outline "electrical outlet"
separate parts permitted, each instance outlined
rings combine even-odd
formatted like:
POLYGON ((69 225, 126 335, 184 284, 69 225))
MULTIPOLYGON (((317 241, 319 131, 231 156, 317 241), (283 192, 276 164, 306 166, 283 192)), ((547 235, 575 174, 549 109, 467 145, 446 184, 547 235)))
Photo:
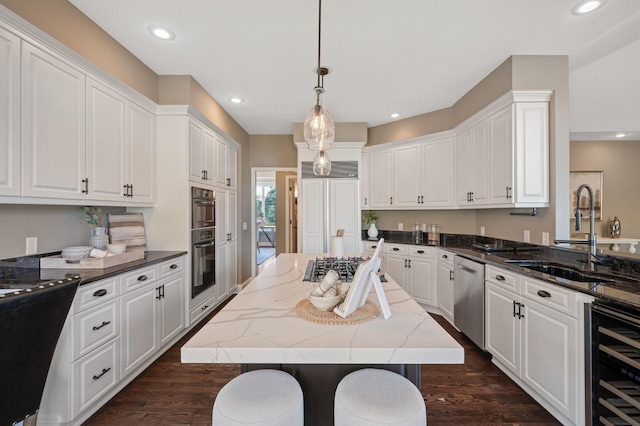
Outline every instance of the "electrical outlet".
POLYGON ((543 245, 548 246, 549 244, 549 233, 547 232, 542 232, 542 243, 543 245))
POLYGON ((530 231, 528 230, 524 230, 524 242, 530 243, 530 231))
POLYGON ((485 236, 485 228, 486 227, 482 226, 480 228, 480 234, 481 236, 485 236))
POLYGON ((401 231, 403 230, 403 223, 398 223, 398 230, 401 231))
POLYGON ((37 253, 37 248, 38 238, 36 237, 27 237, 26 240, 26 254, 28 255, 37 253))

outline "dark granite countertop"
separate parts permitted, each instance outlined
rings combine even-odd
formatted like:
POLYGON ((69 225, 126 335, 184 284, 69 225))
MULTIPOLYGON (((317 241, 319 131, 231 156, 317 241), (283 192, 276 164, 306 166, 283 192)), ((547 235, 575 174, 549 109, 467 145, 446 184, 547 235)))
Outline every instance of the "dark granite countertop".
MULTIPOLYGON (((21 280, 21 278, 25 281, 46 280, 58 280, 69 277, 80 277, 80 286, 85 285, 107 278, 143 267, 155 264, 187 254, 187 251, 147 251, 144 258, 108 268, 102 269, 66 269, 38 268, 38 264, 37 257, 31 258, 37 260, 31 264, 27 258, 11 259, 2 261, 0 267, 0 272, 6 271, 11 273, 11 280, 14 282, 21 280)), ((0 285, 2 282, 2 276, 5 274, 0 274, 0 285)))
MULTIPOLYGON (((621 305, 628 309, 640 311, 640 262, 612 256, 606 256, 614 266, 598 266, 598 271, 614 276, 618 275, 621 279, 609 284, 573 281, 522 267, 507 262, 507 260, 534 260, 558 263, 586 272, 584 263, 581 259, 585 257, 585 251, 543 246, 538 246, 530 244, 471 235, 441 234, 439 247, 471 260, 484 264, 489 264, 526 276, 590 295, 599 299, 621 305), (471 248, 476 243, 490 244, 513 249, 506 252, 487 253, 471 248)), ((434 244, 415 244, 411 238, 411 232, 401 231, 381 231, 381 236, 387 243, 432 246, 434 244)), ((363 233, 363 240, 370 241, 366 237, 363 233)))

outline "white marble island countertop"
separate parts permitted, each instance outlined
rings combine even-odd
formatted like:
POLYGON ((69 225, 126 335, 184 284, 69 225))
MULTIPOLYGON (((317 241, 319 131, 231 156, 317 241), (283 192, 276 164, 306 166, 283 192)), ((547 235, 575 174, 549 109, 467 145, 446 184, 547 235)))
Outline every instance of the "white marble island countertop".
MULTIPOLYGON (((294 311, 296 305, 314 287, 313 283, 302 280, 308 261, 318 256, 311 254, 282 254, 254 279, 182 347, 181 359, 183 363, 238 363, 242 364, 265 363, 298 364, 459 364, 464 362, 464 349, 393 280, 383 284, 392 314, 386 321, 381 314, 369 321, 353 325, 332 325, 312 323, 298 317, 294 311)), ((368 299, 379 306, 376 294, 373 290, 368 299)))

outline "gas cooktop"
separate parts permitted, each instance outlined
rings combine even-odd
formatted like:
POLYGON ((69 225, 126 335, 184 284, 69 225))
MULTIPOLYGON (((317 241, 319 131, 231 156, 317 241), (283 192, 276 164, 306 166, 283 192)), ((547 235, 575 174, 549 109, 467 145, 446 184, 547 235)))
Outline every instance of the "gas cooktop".
MULTIPOLYGON (((358 266, 367 260, 360 257, 347 257, 343 258, 329 257, 324 257, 311 260, 310 259, 302 281, 320 282, 329 270, 337 271, 340 281, 345 282, 351 282, 358 266)), ((383 282, 387 282, 383 274, 379 279, 383 282)))

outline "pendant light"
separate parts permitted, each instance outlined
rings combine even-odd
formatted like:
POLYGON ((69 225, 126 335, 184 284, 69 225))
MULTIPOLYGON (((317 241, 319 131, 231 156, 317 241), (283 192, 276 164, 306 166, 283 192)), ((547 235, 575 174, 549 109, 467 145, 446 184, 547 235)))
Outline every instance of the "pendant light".
POLYGON ((331 171, 331 162, 327 153, 323 150, 319 150, 316 154, 314 158, 313 165, 313 171, 314 175, 319 176, 328 176, 331 171))
POLYGON ((332 118, 323 104, 323 100, 324 89, 323 84, 325 75, 329 74, 329 69, 325 67, 321 67, 321 20, 322 0, 319 0, 318 39, 318 62, 316 70, 317 76, 317 84, 314 90, 316 96, 316 100, 315 104, 307 116, 304 123, 304 136, 309 149, 323 151, 330 149, 335 137, 335 125, 332 118))

